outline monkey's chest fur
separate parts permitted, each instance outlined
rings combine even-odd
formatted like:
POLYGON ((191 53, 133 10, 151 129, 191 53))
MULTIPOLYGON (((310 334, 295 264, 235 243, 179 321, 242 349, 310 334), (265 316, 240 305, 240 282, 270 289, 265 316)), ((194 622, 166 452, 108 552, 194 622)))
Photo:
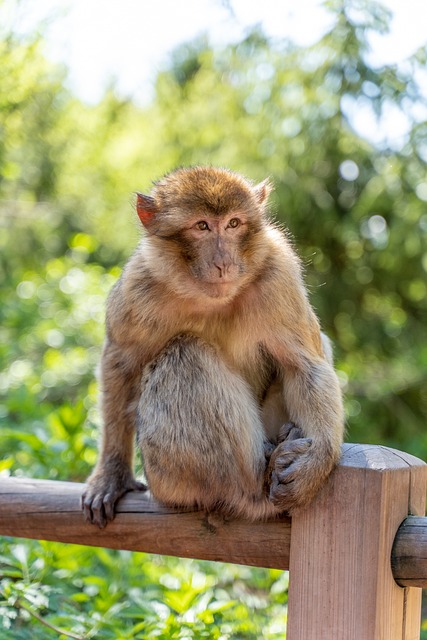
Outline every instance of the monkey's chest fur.
POLYGON ((233 348, 233 345, 223 350, 220 343, 217 347, 224 359, 229 363, 231 368, 243 378, 249 385, 260 407, 261 406, 271 386, 278 377, 278 370, 273 358, 260 343, 256 343, 249 346, 252 348, 245 349, 233 348))
MULTIPOLYGON (((261 407, 270 387, 278 377, 278 367, 274 359, 263 346, 261 340, 261 332, 255 316, 252 324, 249 318, 240 319, 239 314, 229 315, 225 310, 217 314, 196 315, 183 318, 180 323, 179 310, 175 309, 174 320, 174 333, 167 332, 161 343, 166 346, 169 341, 179 334, 187 334, 196 336, 204 341, 213 348, 224 362, 249 385, 256 400, 261 407)), ((166 322, 163 326, 167 331, 168 327, 166 322)))

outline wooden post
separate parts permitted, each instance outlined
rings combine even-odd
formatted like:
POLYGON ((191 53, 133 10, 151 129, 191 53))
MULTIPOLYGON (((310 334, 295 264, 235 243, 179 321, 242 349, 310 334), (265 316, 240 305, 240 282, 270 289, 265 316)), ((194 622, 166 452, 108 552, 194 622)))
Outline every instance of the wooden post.
POLYGON ((393 577, 391 566, 391 553, 396 532, 407 515, 424 515, 427 465, 412 456, 383 447, 366 445, 344 445, 341 463, 312 505, 292 518, 287 640, 417 640, 420 632, 421 589, 399 587, 393 577))

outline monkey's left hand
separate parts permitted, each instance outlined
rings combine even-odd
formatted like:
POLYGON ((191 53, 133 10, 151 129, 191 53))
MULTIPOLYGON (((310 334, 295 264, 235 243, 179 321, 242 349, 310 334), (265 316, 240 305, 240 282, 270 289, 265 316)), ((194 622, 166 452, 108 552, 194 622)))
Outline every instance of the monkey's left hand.
POLYGON ((271 456, 269 464, 269 473, 270 477, 269 490, 270 501, 281 511, 292 512, 307 505, 318 491, 334 466, 334 460, 326 455, 324 451, 319 451, 315 440, 303 437, 302 431, 291 423, 282 427, 278 445, 271 456))

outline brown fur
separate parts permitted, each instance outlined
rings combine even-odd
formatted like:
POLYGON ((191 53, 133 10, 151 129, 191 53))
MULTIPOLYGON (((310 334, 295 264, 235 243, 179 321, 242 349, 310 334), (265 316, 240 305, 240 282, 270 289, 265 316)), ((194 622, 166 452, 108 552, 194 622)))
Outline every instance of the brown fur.
POLYGON ((286 236, 269 221, 265 209, 270 186, 267 181, 255 187, 240 175, 221 169, 198 167, 176 170, 157 183, 149 196, 137 194, 137 212, 147 231, 111 293, 107 311, 107 336, 102 361, 104 433, 98 464, 89 479, 83 502, 86 518, 102 526, 113 517, 114 503, 125 491, 145 487, 133 479, 132 465, 135 428, 150 490, 157 499, 170 505, 192 505, 258 520, 307 505, 329 475, 339 457, 343 433, 343 413, 340 389, 331 361, 330 346, 307 299, 299 261, 286 236))

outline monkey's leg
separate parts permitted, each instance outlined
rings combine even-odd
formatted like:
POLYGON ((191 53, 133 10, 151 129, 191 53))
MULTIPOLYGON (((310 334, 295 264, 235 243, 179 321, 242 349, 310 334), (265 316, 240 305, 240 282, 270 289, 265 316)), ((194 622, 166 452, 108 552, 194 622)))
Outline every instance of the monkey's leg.
POLYGON ((87 482, 85 492, 82 497, 82 507, 86 520, 97 525, 101 528, 114 518, 114 505, 123 494, 131 490, 144 490, 147 486, 135 480, 132 469, 135 432, 135 415, 139 392, 140 375, 138 371, 130 369, 128 363, 130 359, 113 344, 107 342, 103 351, 101 373, 103 428, 103 435, 98 462, 87 482))
POLYGON ((276 511, 264 493, 264 477, 266 464, 264 452, 265 437, 256 402, 246 382, 231 370, 212 347, 200 339, 190 335, 180 335, 173 339, 158 357, 145 370, 139 407, 138 437, 149 487, 155 497, 162 502, 171 505, 187 505, 210 509, 219 508, 227 513, 254 518, 262 517, 276 511))

